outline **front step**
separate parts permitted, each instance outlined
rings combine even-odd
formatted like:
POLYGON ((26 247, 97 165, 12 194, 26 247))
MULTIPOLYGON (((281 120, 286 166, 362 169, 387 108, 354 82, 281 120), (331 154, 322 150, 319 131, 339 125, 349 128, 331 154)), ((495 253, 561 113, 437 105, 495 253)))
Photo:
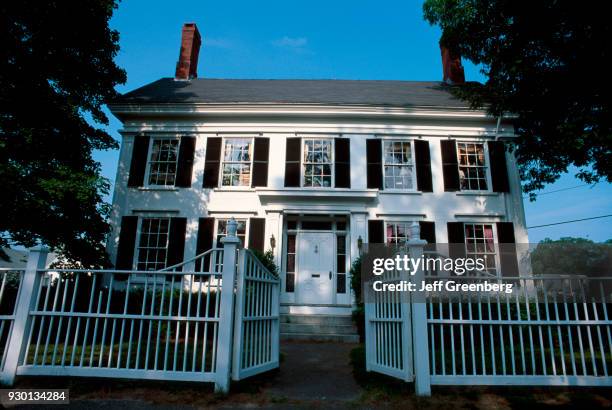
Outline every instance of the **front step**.
POLYGON ((359 336, 350 316, 326 315, 311 315, 281 314, 280 319, 280 334, 281 340, 320 341, 328 341, 350 343, 355 343, 359 342, 359 336))

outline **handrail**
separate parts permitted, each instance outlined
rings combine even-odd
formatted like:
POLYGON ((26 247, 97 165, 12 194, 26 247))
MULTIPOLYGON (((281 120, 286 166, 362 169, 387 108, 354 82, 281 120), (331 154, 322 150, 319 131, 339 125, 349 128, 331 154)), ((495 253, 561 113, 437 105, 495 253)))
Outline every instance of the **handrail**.
POLYGON ((154 272, 164 272, 168 270, 177 268, 178 267, 183 266, 187 264, 195 261, 206 256, 208 254, 210 254, 215 251, 221 251, 224 249, 222 248, 212 248, 192 258, 174 265, 173 265, 154 272))

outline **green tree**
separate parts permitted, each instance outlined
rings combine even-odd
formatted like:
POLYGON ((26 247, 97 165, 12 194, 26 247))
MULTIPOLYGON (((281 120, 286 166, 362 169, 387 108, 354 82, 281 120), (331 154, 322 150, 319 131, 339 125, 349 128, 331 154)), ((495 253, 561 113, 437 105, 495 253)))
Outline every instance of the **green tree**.
POLYGON ((518 138, 514 145, 525 192, 532 192, 555 180, 571 166, 577 167, 577 177, 590 184, 602 180, 612 183, 612 116, 608 61, 612 58, 611 51, 612 26, 606 2, 586 2, 547 0, 527 2, 504 0, 426 0, 423 7, 425 18, 429 23, 439 25, 443 31, 441 43, 481 67, 487 79, 484 84, 470 83, 452 88, 457 95, 471 102, 473 107, 486 107, 491 115, 512 114, 518 138))
POLYGON ((100 164, 91 157, 94 150, 116 149, 118 144, 108 133, 97 127, 109 123, 102 106, 104 102, 116 96, 115 85, 125 83, 126 73, 113 62, 119 49, 117 32, 110 29, 108 23, 117 4, 114 0, 46 1, 24 0, 2 2, 0 9, 0 181, 3 190, 0 205, 0 246, 18 244, 29 246, 42 242, 60 251, 68 258, 81 261, 85 266, 99 265, 105 262, 104 240, 109 228, 107 217, 111 207, 102 200, 109 191, 109 181, 100 176, 100 164))
POLYGON ((599 277, 612 275, 612 242, 609 240, 604 243, 594 243, 593 241, 583 238, 564 237, 558 240, 552 240, 547 238, 540 242, 531 254, 531 262, 533 273, 536 275, 548 274, 553 275, 583 275, 591 277, 599 277))

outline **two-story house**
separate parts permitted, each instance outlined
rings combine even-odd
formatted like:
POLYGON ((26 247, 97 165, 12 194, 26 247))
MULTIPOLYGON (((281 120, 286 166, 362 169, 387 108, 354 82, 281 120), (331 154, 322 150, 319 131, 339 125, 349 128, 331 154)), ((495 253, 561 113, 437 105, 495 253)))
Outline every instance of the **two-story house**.
POLYGON ((313 80, 242 80, 197 78, 196 70, 201 39, 195 24, 185 24, 175 78, 164 78, 127 93, 109 106, 113 114, 123 122, 121 148, 113 202, 113 230, 108 249, 118 269, 156 270, 185 260, 216 246, 225 234, 228 219, 234 217, 239 223, 238 235, 246 247, 273 251, 282 276, 281 311, 294 313, 350 315, 352 300, 348 277, 351 261, 357 256, 362 243, 395 243, 406 240, 409 224, 420 222, 422 238, 429 242, 465 244, 465 252, 486 258, 488 271, 501 275, 516 275, 517 257, 501 257, 495 243, 528 243, 520 184, 514 156, 504 149, 504 141, 515 137, 510 119, 493 118, 451 95, 446 84, 464 81, 460 59, 443 50, 443 82, 313 80))

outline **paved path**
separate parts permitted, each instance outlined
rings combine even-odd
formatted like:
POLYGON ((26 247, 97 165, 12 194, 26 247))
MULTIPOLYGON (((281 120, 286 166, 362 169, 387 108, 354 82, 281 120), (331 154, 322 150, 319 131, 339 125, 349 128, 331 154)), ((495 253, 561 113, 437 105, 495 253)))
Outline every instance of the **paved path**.
POLYGON ((279 370, 264 391, 270 395, 293 400, 309 400, 350 401, 359 398, 362 390, 355 381, 350 363, 350 352, 356 345, 352 344, 332 343, 281 342, 281 351, 284 357, 279 370))

